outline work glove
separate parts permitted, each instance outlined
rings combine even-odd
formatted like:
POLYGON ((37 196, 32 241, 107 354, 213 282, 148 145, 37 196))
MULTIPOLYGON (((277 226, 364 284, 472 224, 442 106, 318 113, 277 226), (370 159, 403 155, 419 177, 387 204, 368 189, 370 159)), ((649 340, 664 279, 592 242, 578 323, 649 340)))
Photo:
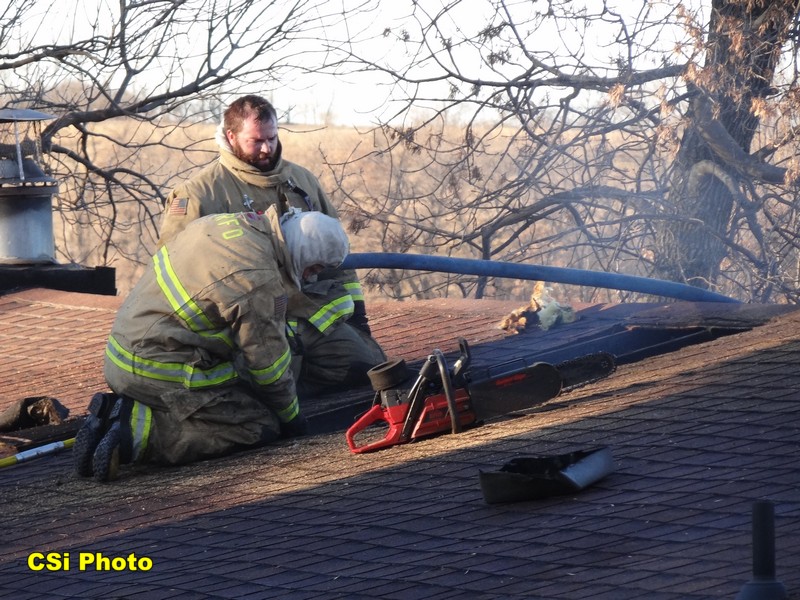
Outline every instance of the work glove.
POLYGON ((368 323, 368 318, 366 313, 365 302, 363 301, 354 301, 354 313, 346 322, 359 329, 368 335, 371 335, 371 330, 368 323))
POLYGON ((282 438, 288 438, 304 436, 308 433, 308 422, 303 414, 299 414, 289 422, 280 424, 282 438))

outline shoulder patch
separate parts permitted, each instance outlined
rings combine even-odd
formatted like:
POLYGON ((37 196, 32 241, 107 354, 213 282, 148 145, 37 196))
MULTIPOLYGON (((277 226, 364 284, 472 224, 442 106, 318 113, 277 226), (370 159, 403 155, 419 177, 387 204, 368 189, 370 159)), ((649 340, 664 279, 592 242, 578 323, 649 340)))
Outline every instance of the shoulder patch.
POLYGON ((171 203, 168 209, 168 213, 172 215, 185 216, 187 212, 189 198, 175 198, 171 203))

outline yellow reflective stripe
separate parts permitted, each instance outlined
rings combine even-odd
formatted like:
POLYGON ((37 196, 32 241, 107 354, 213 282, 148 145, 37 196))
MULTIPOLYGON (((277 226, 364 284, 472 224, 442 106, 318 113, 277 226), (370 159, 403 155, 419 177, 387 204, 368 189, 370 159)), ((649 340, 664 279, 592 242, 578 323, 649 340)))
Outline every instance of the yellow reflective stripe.
POLYGON ((152 410, 147 406, 135 400, 130 419, 133 444, 132 461, 135 462, 143 455, 147 447, 152 423, 152 410))
POLYGON ((362 287, 359 282, 350 282, 344 284, 345 291, 347 290, 354 302, 360 301, 364 301, 364 297, 362 287))
POLYGON ((174 271, 166 247, 162 247, 154 257, 154 267, 158 283, 173 310, 193 331, 212 329, 213 326, 196 303, 191 298, 181 283, 174 271))
POLYGON ((250 371, 253 376, 255 381, 260 385, 269 385, 280 379, 288 369, 291 363, 291 353, 288 348, 273 364, 263 369, 255 370, 250 371))
POLYGON ((300 412, 299 403, 297 396, 295 396, 289 406, 276 412, 281 422, 287 423, 295 418, 300 412))
POLYGON ((156 380, 178 383, 189 389, 203 388, 219 385, 233 381, 237 379, 237 374, 231 362, 224 362, 209 369, 200 369, 188 364, 176 362, 165 363, 136 356, 122 347, 114 337, 110 335, 106 348, 106 356, 120 369, 129 373, 156 380))
POLYGON ((185 323, 190 330, 203 336, 218 338, 232 348, 233 343, 229 336, 216 329, 213 324, 187 292, 174 271, 168 254, 167 247, 162 247, 153 258, 154 269, 159 286, 175 314, 185 323))
POLYGON ((323 332, 334 323, 343 317, 348 317, 352 315, 354 311, 354 303, 349 294, 338 298, 320 308, 316 313, 309 318, 309 322, 317 328, 321 332, 323 332))

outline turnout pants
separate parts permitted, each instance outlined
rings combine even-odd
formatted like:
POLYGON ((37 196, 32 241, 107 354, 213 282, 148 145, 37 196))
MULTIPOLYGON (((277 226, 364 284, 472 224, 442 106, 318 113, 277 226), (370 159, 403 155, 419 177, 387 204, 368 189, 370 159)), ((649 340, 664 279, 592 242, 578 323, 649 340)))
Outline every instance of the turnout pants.
POLYGON ((277 440, 280 436, 280 425, 277 416, 245 386, 239 385, 201 390, 189 390, 124 372, 106 364, 105 369, 106 380, 115 393, 139 402, 151 409, 151 420, 146 432, 134 430, 134 435, 144 435, 147 442, 138 462, 175 465, 221 456, 237 450, 258 446, 277 440))
POLYGON ((376 341, 364 331, 345 322, 338 324, 330 331, 323 334, 305 320, 298 320, 294 337, 300 342, 295 346, 292 366, 296 381, 298 394, 301 398, 323 393, 365 385, 369 385, 368 370, 386 360, 386 355, 376 341))

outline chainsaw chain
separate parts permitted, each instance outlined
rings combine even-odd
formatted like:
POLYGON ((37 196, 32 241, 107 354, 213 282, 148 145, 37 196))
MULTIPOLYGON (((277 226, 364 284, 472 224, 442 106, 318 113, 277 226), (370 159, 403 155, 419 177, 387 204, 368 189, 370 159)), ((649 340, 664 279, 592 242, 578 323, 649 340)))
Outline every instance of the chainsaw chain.
POLYGON ((602 379, 613 373, 616 368, 614 356, 606 352, 598 352, 565 361, 555 365, 562 376, 563 382, 562 391, 568 391, 602 379))

